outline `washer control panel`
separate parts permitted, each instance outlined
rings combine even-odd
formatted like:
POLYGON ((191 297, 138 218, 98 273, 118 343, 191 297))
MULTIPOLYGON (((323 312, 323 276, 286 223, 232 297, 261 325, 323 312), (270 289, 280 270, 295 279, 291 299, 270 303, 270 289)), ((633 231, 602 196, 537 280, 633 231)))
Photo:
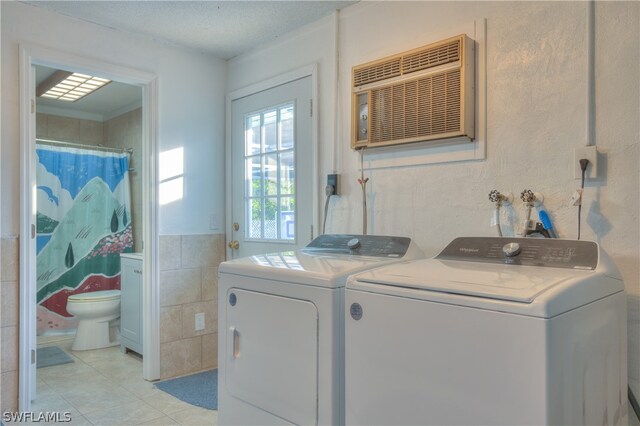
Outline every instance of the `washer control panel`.
POLYGON ((406 237, 368 235, 339 234, 326 234, 317 237, 302 250, 307 251, 355 255, 360 256, 379 257, 400 258, 404 256, 407 252, 411 243, 411 239, 406 237))
POLYGON ((596 243, 589 241, 579 241, 555 239, 494 237, 462 237, 452 241, 436 258, 444 260, 455 260, 476 262, 495 263, 591 270, 597 268, 598 258, 598 247, 596 243))

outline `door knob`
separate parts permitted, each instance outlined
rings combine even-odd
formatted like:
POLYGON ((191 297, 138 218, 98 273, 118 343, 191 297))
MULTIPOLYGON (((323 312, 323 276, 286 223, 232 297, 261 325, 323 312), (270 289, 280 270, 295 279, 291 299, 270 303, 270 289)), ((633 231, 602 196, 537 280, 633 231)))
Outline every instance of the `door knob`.
POLYGON ((240 243, 239 245, 239 241, 235 240, 233 240, 228 243, 228 247, 235 250, 239 249, 240 243))

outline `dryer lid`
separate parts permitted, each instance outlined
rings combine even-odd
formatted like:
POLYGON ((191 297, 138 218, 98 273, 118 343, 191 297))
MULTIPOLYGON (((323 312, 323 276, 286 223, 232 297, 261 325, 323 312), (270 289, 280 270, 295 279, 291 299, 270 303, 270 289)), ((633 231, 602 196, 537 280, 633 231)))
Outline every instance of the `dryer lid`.
POLYGON ((318 237, 303 250, 256 255, 232 260, 221 263, 219 267, 219 274, 230 274, 331 288, 344 287, 344 282, 349 275, 395 262, 423 257, 423 253, 409 238, 388 236, 340 234, 334 235, 326 234, 318 237))
POLYGON ((286 282, 290 282, 325 287, 344 287, 344 280, 348 275, 378 266, 382 266, 397 260, 393 259, 353 256, 339 254, 311 253, 300 250, 299 251, 272 253, 231 260, 221 263, 219 267, 220 274, 231 274, 264 279, 269 279, 286 282))
POLYGON ((531 303, 541 294, 553 287, 571 279, 593 275, 594 271, 583 271, 525 266, 487 264, 447 260, 426 259, 396 264, 362 273, 355 277, 356 282, 452 294, 463 295, 525 303, 531 303))

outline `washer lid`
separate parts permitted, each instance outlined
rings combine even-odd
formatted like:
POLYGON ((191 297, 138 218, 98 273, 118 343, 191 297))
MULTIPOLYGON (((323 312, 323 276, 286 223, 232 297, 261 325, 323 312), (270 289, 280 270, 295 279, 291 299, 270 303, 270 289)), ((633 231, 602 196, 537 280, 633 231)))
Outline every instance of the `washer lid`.
POLYGON ((121 290, 106 290, 104 291, 99 291, 83 293, 75 294, 68 297, 68 300, 79 302, 104 301, 119 299, 121 295, 121 290))
POLYGON ((391 265, 362 273, 355 277, 355 282, 385 285, 385 286, 424 290, 442 293, 463 295, 525 303, 530 303, 547 290, 571 279, 594 275, 593 271, 579 271, 555 268, 546 268, 527 266, 501 265, 432 259, 424 259, 415 261, 391 265))

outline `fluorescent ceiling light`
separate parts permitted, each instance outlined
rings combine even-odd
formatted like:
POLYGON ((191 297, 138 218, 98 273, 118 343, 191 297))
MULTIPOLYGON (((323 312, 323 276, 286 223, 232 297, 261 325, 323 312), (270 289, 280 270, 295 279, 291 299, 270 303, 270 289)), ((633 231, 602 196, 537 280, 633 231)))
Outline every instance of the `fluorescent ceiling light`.
POLYGON ((57 71, 39 85, 36 91, 37 96, 45 98, 74 102, 111 82, 111 80, 101 78, 83 74, 64 71, 57 71))

